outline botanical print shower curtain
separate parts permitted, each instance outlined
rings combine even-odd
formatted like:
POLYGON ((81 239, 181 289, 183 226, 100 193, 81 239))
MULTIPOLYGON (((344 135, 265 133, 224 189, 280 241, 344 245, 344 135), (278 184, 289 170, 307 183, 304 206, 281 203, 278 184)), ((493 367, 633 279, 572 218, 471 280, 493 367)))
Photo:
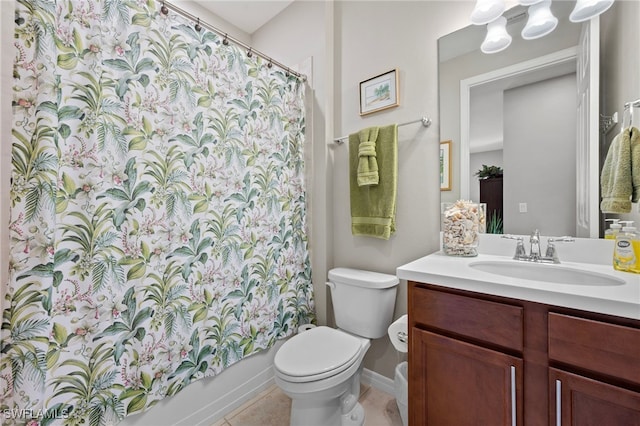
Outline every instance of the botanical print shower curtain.
POLYGON ((0 413, 3 424, 24 424, 31 416, 40 423, 103 425, 144 410, 202 377, 215 375, 224 368, 292 333, 299 324, 313 321, 311 275, 306 233, 303 157, 304 126, 303 87, 297 79, 207 31, 195 31, 193 22, 159 13, 161 4, 148 0, 20 0, 16 2, 12 148, 10 279, 5 292, 0 353, 0 413))

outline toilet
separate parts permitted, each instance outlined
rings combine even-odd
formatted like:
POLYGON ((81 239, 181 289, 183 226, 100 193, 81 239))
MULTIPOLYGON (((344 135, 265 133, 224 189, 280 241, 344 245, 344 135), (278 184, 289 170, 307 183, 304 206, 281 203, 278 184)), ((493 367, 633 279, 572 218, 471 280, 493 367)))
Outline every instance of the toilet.
POLYGON ((388 327, 392 321, 395 303, 398 278, 391 275, 349 268, 336 268, 329 271, 328 275, 337 329, 324 326, 315 327, 294 336, 284 343, 277 352, 274 359, 275 382, 292 400, 290 426, 361 426, 364 422, 364 410, 358 402, 363 359, 370 346, 370 340, 386 336, 388 327))

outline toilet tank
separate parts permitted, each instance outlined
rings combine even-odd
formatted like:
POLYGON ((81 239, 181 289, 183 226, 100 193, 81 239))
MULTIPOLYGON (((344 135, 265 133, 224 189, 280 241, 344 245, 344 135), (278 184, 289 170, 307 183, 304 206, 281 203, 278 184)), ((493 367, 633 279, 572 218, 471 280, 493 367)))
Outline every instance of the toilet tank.
POLYGON ((398 280, 397 276, 369 271, 347 268, 336 268, 329 271, 328 276, 329 280, 327 284, 331 289, 331 296, 336 324, 338 328, 353 334, 371 339, 380 338, 387 334, 387 329, 393 318, 398 280))

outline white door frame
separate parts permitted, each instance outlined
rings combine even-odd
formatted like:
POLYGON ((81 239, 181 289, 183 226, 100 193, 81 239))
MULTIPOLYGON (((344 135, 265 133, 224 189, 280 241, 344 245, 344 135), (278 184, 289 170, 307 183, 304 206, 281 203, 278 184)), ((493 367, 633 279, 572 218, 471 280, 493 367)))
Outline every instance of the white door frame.
POLYGON ((470 187, 470 108, 471 89, 477 86, 526 73, 570 62, 576 62, 577 54, 577 46, 575 46, 536 58, 468 78, 460 81, 460 156, 459 160, 460 176, 460 199, 469 199, 470 187))
POLYGON ((578 46, 573 46, 553 53, 485 73, 473 76, 460 81, 460 199, 469 199, 471 174, 469 157, 470 153, 471 97, 471 89, 489 83, 535 71, 539 71, 549 67, 578 62, 578 46))

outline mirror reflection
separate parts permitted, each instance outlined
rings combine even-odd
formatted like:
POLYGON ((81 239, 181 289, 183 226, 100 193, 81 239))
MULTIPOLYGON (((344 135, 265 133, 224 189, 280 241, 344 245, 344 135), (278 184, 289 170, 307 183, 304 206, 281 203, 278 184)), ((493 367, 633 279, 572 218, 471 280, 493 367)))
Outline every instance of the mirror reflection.
MULTIPOLYGON (((599 211, 599 172, 611 140, 620 129, 620 124, 600 130, 599 115, 621 114, 624 103, 640 97, 639 54, 623 55, 619 49, 626 48, 628 52, 640 52, 640 35, 624 29, 633 28, 632 16, 640 16, 640 2, 619 1, 599 19, 586 24, 572 24, 568 18, 574 2, 553 1, 552 10, 558 21, 556 29, 544 38, 524 41, 520 34, 527 20, 526 8, 519 6, 506 11, 507 29, 513 40, 510 46, 499 53, 485 54, 479 50, 486 33, 486 27, 471 25, 439 39, 440 140, 453 140, 451 155, 452 178, 451 191, 441 191, 442 202, 451 202, 461 198, 487 202, 488 218, 491 226, 491 211, 498 211, 502 226, 495 227, 496 232, 527 234, 538 227, 544 235, 602 236, 602 216, 599 211), (585 35, 594 37, 591 50, 592 79, 586 81, 577 71, 585 35), (490 174, 497 169, 503 169, 502 178, 490 174), (591 104, 582 100, 591 98, 591 104)), ((640 219, 635 205, 633 215, 640 219)))

